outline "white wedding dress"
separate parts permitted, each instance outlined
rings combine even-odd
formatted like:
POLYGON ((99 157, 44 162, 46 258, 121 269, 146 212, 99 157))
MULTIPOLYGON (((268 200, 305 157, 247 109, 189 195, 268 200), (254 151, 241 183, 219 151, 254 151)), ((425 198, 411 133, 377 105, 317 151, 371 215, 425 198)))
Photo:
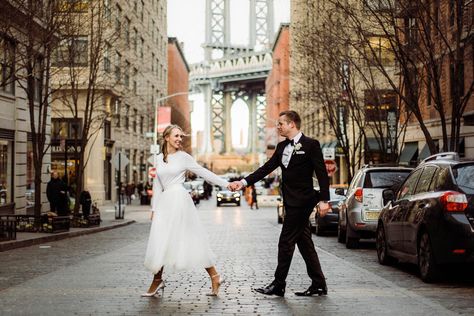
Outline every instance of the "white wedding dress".
POLYGON ((168 163, 164 163, 162 154, 158 155, 155 165, 157 177, 153 182, 153 195, 151 206, 154 214, 151 226, 144 264, 146 268, 156 275, 163 266, 166 272, 207 268, 214 265, 215 256, 210 247, 206 232, 199 219, 196 208, 189 194, 183 185, 185 178, 185 172, 188 170, 203 178, 207 181, 220 186, 227 186, 228 182, 198 164, 193 157, 183 151, 179 151, 168 156, 168 163))

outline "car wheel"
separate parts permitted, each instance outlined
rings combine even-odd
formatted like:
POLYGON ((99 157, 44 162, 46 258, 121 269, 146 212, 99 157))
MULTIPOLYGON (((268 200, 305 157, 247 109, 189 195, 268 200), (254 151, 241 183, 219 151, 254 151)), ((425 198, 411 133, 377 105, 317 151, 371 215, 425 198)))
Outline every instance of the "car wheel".
POLYGON ((236 205, 239 206, 241 205, 240 202, 237 202, 236 205))
POLYGON ((320 226, 319 222, 319 218, 316 214, 315 216, 315 225, 314 230, 316 235, 318 236, 322 236, 324 232, 322 228, 320 226))
POLYGON ((345 236, 346 234, 342 227, 340 222, 338 222, 338 226, 337 230, 338 236, 337 234, 337 239, 339 243, 344 243, 345 241, 346 236, 345 238, 345 236))
POLYGON ((221 204, 217 202, 216 204, 218 208, 219 207, 220 207, 221 204))
POLYGON ((347 221, 346 227, 346 231, 345 235, 346 239, 346 248, 349 249, 354 249, 358 247, 359 243, 359 238, 349 237, 349 230, 351 230, 349 223, 347 221))
POLYGON ((424 282, 429 283, 434 281, 437 279, 439 272, 439 268, 435 260, 434 255, 429 236, 427 232, 423 232, 418 242, 418 265, 420 273, 421 278, 424 282))
POLYGON ((383 224, 379 223, 377 228, 376 237, 376 248, 378 260, 379 263, 383 265, 389 265, 395 263, 395 259, 392 257, 388 255, 388 246, 386 241, 386 237, 383 224))

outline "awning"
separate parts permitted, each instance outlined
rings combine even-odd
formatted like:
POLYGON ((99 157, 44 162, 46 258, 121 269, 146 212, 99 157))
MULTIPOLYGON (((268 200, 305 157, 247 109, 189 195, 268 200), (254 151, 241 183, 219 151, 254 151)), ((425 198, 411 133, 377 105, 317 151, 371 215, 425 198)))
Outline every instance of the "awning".
POLYGON ((426 142, 422 149, 420 153, 418 158, 419 158, 420 161, 430 156, 431 155, 429 147, 426 142))
POLYGON ((399 160, 400 164, 405 164, 410 165, 410 161, 416 160, 417 157, 414 157, 417 155, 418 151, 418 142, 407 142, 409 143, 405 143, 404 147, 400 155, 400 159, 399 160))
POLYGON ((366 141, 365 146, 366 151, 377 151, 375 152, 381 151, 381 147, 377 138, 369 137, 368 137, 366 141))

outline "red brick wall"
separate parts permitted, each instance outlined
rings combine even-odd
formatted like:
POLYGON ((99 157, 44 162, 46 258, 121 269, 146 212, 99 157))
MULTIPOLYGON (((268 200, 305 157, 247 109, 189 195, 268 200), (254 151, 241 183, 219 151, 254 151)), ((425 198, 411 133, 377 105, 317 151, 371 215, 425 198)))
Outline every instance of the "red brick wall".
MULTIPOLYGON (((168 42, 168 95, 188 91, 189 85, 188 81, 189 77, 189 72, 187 66, 186 61, 181 53, 178 42, 174 38, 170 38, 168 42)), ((187 94, 179 95, 168 99, 167 104, 172 107, 171 118, 171 123, 181 126, 187 134, 191 135, 190 112, 190 107, 187 94)), ((191 136, 185 138, 183 146, 188 153, 191 153, 191 136)))
MULTIPOLYGON (((278 119, 279 112, 289 110, 289 25, 284 24, 280 26, 280 29, 273 50, 273 65, 269 75, 266 81, 266 99, 267 105, 266 109, 267 113, 267 117, 266 126, 267 130, 277 128, 275 123, 278 119)), ((267 157, 273 154, 273 149, 267 149, 267 157)))

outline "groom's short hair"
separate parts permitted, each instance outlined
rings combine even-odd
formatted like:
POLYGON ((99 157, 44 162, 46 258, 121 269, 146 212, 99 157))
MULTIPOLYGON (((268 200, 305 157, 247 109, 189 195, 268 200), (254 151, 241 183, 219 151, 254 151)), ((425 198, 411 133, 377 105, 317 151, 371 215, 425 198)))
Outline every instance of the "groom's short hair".
POLYGON ((299 115, 296 111, 291 110, 287 110, 280 113, 279 116, 284 116, 288 119, 286 120, 289 121, 294 122, 298 130, 299 129, 301 128, 301 119, 299 115))

